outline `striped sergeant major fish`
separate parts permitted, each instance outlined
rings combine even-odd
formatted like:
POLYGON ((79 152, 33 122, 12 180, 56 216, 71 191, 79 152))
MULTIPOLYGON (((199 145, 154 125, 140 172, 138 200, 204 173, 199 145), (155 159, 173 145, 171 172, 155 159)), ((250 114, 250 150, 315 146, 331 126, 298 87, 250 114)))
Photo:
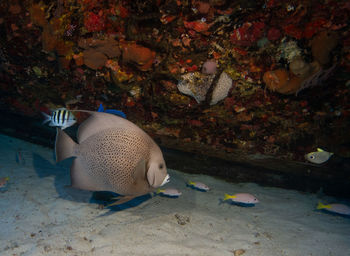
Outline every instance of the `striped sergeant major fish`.
POLYGON ((60 127, 62 130, 75 124, 77 120, 76 119, 72 112, 68 110, 65 108, 59 108, 59 109, 52 111, 51 115, 49 115, 43 112, 41 113, 45 116, 45 120, 43 121, 43 125, 44 124, 50 121, 49 126, 51 126, 60 127))

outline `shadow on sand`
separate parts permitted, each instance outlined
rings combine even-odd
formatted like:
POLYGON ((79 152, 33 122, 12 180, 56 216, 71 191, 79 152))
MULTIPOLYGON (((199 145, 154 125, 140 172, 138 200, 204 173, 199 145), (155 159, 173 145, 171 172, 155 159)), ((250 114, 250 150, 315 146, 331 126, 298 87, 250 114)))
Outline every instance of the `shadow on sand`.
MULTIPOLYGON (((96 204, 98 207, 105 206, 115 201, 112 198, 119 196, 118 194, 112 192, 106 191, 96 191, 96 192, 81 190, 70 187, 70 167, 72 163, 72 158, 59 162, 61 163, 53 163, 47 159, 36 153, 33 153, 33 166, 39 178, 42 178, 50 176, 54 176, 56 178, 54 180, 55 188, 60 198, 67 200, 78 202, 96 204)), ((110 211, 107 213, 100 216, 104 216, 112 213, 118 211, 120 211, 137 206, 151 198, 151 195, 143 195, 123 204, 109 207, 110 211)), ((55 162, 55 156, 53 156, 53 161, 55 162)))

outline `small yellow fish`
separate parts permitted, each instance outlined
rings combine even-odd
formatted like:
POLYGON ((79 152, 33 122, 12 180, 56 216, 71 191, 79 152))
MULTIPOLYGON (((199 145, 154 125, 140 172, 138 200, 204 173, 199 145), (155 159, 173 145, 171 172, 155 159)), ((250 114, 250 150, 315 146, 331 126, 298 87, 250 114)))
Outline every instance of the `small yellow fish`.
POLYGON ((156 194, 160 194, 170 197, 178 197, 183 194, 178 190, 174 188, 170 188, 162 189, 158 188, 156 192, 156 194))
POLYGON ((201 182, 196 182, 190 181, 186 184, 189 186, 197 189, 203 191, 208 191, 209 189, 209 187, 205 184, 201 182))
POLYGON ((329 160, 329 159, 333 154, 333 153, 325 151, 318 147, 316 152, 311 152, 305 155, 306 160, 307 160, 313 163, 317 164, 321 164, 329 160))
POLYGON ((345 215, 350 215, 350 207, 346 205, 342 204, 327 204, 327 205, 320 202, 319 202, 317 206, 317 210, 324 210, 335 213, 345 215))
POLYGON ((9 177, 2 177, 4 178, 0 178, 0 188, 4 188, 6 186, 9 179, 9 177))
POLYGON ((233 195, 225 194, 224 199, 224 201, 231 199, 233 202, 245 204, 254 204, 259 203, 259 200, 254 196, 250 194, 246 193, 238 193, 233 195))

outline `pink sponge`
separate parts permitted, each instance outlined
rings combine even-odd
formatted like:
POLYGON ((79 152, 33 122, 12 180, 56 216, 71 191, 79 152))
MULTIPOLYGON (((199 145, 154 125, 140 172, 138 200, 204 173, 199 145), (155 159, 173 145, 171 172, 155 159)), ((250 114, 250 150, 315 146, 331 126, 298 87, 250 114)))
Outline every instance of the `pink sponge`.
POLYGON ((203 64, 202 69, 202 73, 205 74, 215 74, 217 69, 217 63, 213 60, 208 60, 203 64))

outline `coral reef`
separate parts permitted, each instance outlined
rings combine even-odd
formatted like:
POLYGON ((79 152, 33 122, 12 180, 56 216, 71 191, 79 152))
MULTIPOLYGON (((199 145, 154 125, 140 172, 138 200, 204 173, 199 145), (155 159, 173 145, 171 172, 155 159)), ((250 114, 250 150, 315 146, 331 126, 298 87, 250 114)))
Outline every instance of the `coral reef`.
POLYGON ((155 60, 156 53, 148 48, 138 45, 135 43, 122 43, 121 47, 122 51, 122 53, 123 61, 127 62, 131 62, 135 64, 139 70, 144 71, 150 70, 155 60))
POLYGON ((217 69, 217 64, 215 60, 208 60, 205 62, 204 63, 202 67, 202 73, 205 74, 215 74, 217 69))
POLYGON ((323 65, 327 65, 330 61, 330 54, 333 49, 338 45, 338 35, 336 32, 324 30, 315 36, 310 42, 312 53, 314 60, 321 64, 323 67, 323 65))
POLYGON ((83 49, 84 49, 82 53, 83 59, 84 64, 90 68, 96 70, 102 68, 106 63, 109 58, 118 58, 121 54, 118 43, 111 37, 108 37, 104 39, 87 38, 87 39, 83 38, 78 42, 78 46, 83 49))
POLYGON ((285 159, 303 160, 303 154, 321 142, 326 146, 333 147, 342 143, 349 143, 350 139, 344 128, 349 126, 349 86, 350 60, 349 5, 346 0, 333 1, 227 1, 223 0, 165 1, 99 1, 95 0, 73 1, 69 0, 21 1, 0 0, 0 75, 1 103, 4 109, 40 118, 40 111, 65 106, 95 110, 102 103, 110 108, 123 110, 132 121, 136 121, 151 134, 161 133, 162 137, 176 138, 176 144, 179 148, 184 142, 204 147, 212 149, 215 154, 268 154, 285 159), (333 126, 323 126, 327 122, 333 126))
POLYGON ((294 41, 290 41, 286 44, 282 44, 279 48, 282 56, 288 60, 289 64, 289 71, 281 69, 273 71, 268 71, 263 75, 263 80, 268 88, 273 91, 276 91, 282 94, 297 94, 302 90, 306 88, 312 87, 325 81, 330 75, 333 68, 329 68, 325 70, 321 67, 328 65, 330 61, 331 52, 333 51, 338 44, 338 38, 337 33, 324 30, 314 36, 314 38, 310 41, 311 51, 314 60, 312 63, 308 63, 303 59, 301 50, 294 41))

